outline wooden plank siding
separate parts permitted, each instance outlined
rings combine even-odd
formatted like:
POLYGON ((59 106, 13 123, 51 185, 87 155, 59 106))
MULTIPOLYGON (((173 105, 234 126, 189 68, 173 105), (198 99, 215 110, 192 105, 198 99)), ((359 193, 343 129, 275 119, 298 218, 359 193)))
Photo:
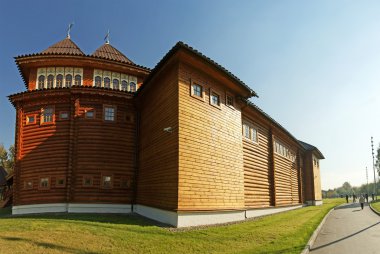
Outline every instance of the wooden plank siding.
POLYGON ((256 208, 269 207, 271 204, 271 192, 272 186, 271 182, 270 151, 269 130, 248 118, 249 117, 243 115, 243 123, 246 122, 257 128, 258 132, 258 143, 254 143, 246 138, 244 138, 242 134, 243 144, 244 177, 245 206, 248 208, 256 208))
POLYGON ((150 88, 146 90, 142 99, 139 103, 140 120, 139 135, 139 168, 137 178, 137 203, 140 204, 170 210, 176 210, 178 202, 178 102, 178 69, 177 65, 173 64, 162 71, 162 75, 158 78, 151 81, 150 88), (162 129, 172 127, 172 133, 166 132, 162 129))
POLYGON ((239 209, 244 208, 244 182, 241 131, 241 115, 240 106, 235 102, 235 108, 228 107, 225 103, 226 92, 225 87, 206 74, 183 63, 180 63, 179 70, 179 163, 178 210, 182 211, 191 210, 216 210, 239 209), (191 96, 190 85, 192 81, 203 86, 204 94, 204 101, 191 96), (210 105, 210 88, 220 94, 220 108, 210 105))

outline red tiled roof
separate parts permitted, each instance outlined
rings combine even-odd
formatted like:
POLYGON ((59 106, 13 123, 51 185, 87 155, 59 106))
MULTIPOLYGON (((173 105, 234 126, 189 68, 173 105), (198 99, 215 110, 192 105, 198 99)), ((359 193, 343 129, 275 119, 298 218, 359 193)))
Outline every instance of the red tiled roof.
POLYGON ((79 55, 85 55, 75 43, 69 38, 66 38, 62 40, 49 47, 40 53, 44 54, 60 54, 79 55))
POLYGON ((133 64, 134 64, 131 60, 126 57, 125 55, 115 48, 109 44, 105 43, 96 50, 91 56, 97 57, 105 59, 111 60, 128 63, 133 64))

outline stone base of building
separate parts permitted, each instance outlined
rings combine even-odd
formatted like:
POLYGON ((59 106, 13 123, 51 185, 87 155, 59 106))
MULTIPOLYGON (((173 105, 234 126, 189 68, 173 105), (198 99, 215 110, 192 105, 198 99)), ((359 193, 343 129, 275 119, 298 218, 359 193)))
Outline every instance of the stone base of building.
POLYGON ((72 213, 131 213, 131 205, 127 204, 126 205, 122 204, 89 204, 67 203, 52 203, 50 204, 23 205, 21 205, 12 207, 12 214, 15 215, 27 214, 46 213, 63 213, 67 212, 72 213))
MULTIPOLYGON (((185 227, 209 225, 233 222, 242 221, 251 218, 263 216, 291 210, 301 208, 303 205, 298 205, 286 207, 270 208, 245 210, 223 211, 195 212, 185 212, 179 211, 177 212, 160 209, 143 205, 133 205, 133 212, 153 220, 176 227, 185 227)), ((66 203, 54 203, 50 204, 24 205, 12 206, 12 214, 15 215, 29 214, 46 213, 111 213, 126 214, 132 212, 132 205, 128 204, 88 204, 66 203)))
POLYGON ((306 201, 307 205, 312 206, 318 206, 323 204, 323 201, 321 200, 308 200, 310 201, 306 201))

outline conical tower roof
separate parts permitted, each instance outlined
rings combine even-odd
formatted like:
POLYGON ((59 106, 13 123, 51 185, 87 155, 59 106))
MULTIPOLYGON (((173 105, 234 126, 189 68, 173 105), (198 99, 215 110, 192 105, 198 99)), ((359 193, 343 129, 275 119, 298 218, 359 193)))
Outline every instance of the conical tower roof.
POLYGON ((77 45, 68 37, 58 42, 41 52, 43 54, 59 54, 78 55, 85 55, 77 45))
POLYGON ((108 43, 106 43, 101 46, 94 52, 93 51, 92 56, 106 59, 111 60, 128 63, 133 64, 135 64, 133 62, 122 53, 118 50, 112 46, 108 43))

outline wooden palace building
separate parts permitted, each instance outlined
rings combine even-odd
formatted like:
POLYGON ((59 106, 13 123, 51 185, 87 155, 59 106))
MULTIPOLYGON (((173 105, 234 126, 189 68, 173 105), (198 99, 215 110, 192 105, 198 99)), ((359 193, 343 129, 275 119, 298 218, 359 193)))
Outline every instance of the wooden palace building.
POLYGON ((182 42, 178 42, 152 70, 136 64, 107 42, 90 55, 86 54, 68 37, 39 53, 17 56, 16 62, 27 90, 8 97, 16 110, 16 162, 13 180, 13 214, 20 214, 54 212, 135 213, 178 227, 229 222, 301 207, 306 204, 313 205, 322 204, 319 161, 324 158, 318 148, 298 140, 283 127, 248 99, 257 96, 255 92, 234 75, 212 60, 182 42))

